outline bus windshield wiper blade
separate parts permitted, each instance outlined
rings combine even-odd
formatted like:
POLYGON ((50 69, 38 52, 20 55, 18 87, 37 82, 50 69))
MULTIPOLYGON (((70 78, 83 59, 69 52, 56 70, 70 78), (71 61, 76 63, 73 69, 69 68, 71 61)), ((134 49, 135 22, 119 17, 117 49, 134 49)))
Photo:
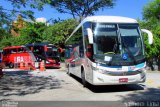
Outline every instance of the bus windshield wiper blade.
POLYGON ((133 59, 134 64, 136 64, 136 60, 134 56, 133 55, 130 50, 122 40, 122 42, 123 44, 125 48, 126 48, 131 59, 133 59))

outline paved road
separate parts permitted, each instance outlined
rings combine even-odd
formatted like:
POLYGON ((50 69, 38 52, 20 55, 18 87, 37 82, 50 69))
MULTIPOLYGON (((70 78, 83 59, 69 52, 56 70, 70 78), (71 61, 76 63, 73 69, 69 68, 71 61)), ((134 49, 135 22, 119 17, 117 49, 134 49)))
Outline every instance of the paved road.
POLYGON ((57 70, 59 69, 48 69, 47 71, 43 72, 36 71, 32 72, 26 72, 18 71, 20 72, 10 71, 5 71, 5 76, 1 79, 0 84, 0 101, 8 100, 19 101, 117 101, 122 102, 139 101, 137 102, 144 101, 160 101, 160 73, 147 73, 147 79, 146 83, 137 85, 130 85, 108 86, 90 86, 87 88, 83 88, 83 87, 79 79, 73 76, 68 76, 66 73, 65 69, 61 68, 63 69, 57 70))

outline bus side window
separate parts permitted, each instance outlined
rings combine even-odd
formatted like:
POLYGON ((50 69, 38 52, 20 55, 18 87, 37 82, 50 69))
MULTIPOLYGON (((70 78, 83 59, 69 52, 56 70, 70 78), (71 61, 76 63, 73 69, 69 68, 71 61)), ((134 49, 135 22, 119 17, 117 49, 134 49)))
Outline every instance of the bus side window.
POLYGON ((93 54, 92 48, 93 49, 91 44, 89 44, 88 43, 87 48, 86 54, 88 58, 92 58, 93 54))
POLYGON ((85 41, 85 46, 86 52, 85 53, 88 58, 91 59, 93 58, 93 44, 89 44, 88 37, 88 35, 85 35, 85 39, 84 37, 85 41))
POLYGON ((84 50, 83 41, 83 37, 80 42, 79 52, 80 56, 80 57, 84 57, 84 50))
POLYGON ((18 53, 20 53, 24 52, 24 48, 18 48, 18 53))
POLYGON ((3 54, 6 55, 7 54, 7 50, 3 50, 3 54))
POLYGON ((69 48, 67 49, 66 47, 65 52, 65 57, 66 59, 70 58, 71 54, 70 56, 71 53, 69 48))
POLYGON ((74 59, 79 58, 78 52, 76 50, 74 53, 74 59))
POLYGON ((11 52, 11 50, 5 49, 4 51, 3 49, 3 54, 6 55, 10 54, 11 52))
POLYGON ((89 44, 88 36, 87 29, 88 28, 92 28, 92 26, 90 22, 88 22, 84 24, 83 29, 84 38, 85 50, 85 54, 89 59, 93 59, 93 44, 89 44))
POLYGON ((17 53, 17 49, 13 49, 12 48, 11 53, 17 53))

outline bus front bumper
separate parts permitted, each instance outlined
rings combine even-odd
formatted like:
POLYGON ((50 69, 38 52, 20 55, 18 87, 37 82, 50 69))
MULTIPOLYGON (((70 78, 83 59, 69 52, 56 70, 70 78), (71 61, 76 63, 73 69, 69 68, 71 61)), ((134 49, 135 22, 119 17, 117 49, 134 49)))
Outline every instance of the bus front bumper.
POLYGON ((93 71, 93 83, 91 84, 96 85, 113 85, 128 84, 134 84, 141 83, 145 82, 146 78, 146 73, 144 72, 138 73, 140 74, 131 75, 117 76, 112 76, 107 74, 103 74, 99 72, 95 71, 93 71))
POLYGON ((51 68, 49 67, 54 68, 60 68, 60 64, 49 63, 47 64, 46 62, 45 67, 51 68))

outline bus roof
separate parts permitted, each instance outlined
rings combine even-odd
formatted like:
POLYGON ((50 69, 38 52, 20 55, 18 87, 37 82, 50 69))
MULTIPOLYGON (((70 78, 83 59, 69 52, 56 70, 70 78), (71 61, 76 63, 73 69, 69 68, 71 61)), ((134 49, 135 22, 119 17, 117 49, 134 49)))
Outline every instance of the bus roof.
POLYGON ((98 22, 111 23, 138 23, 136 20, 131 18, 118 16, 89 16, 91 17, 86 17, 82 22, 82 23, 89 22, 98 22))
POLYGON ((5 49, 13 49, 25 47, 26 46, 9 46, 4 48, 3 47, 3 51, 5 49))

